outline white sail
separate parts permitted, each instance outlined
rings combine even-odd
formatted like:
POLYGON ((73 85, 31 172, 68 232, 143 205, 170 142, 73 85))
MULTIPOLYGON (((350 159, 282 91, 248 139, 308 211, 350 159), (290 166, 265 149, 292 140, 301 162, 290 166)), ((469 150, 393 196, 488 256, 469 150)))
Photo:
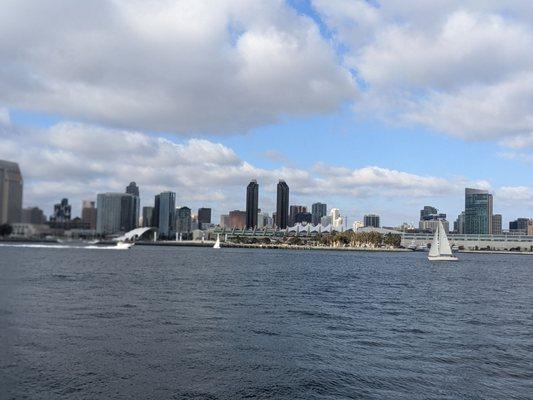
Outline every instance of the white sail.
POLYGON ((444 256, 451 256, 452 254, 451 246, 450 245, 445 231, 443 225, 441 221, 440 220, 438 225, 439 237, 439 255, 444 256))
POLYGON ((435 232, 433 240, 431 244, 431 245, 428 257, 437 257, 440 255, 439 252, 439 229, 436 229, 435 232))
POLYGON ((217 238, 215 243, 213 247, 214 248, 218 249, 218 248, 222 247, 220 245, 220 239, 219 234, 217 234, 217 238))

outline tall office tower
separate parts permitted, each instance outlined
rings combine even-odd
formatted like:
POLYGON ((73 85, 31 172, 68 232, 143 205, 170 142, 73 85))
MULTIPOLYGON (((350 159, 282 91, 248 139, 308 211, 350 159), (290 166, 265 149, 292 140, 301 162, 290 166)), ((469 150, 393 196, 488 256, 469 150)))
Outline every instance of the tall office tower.
POLYGON ((176 211, 175 202, 176 194, 173 192, 163 192, 158 195, 159 199, 158 206, 158 218, 159 220, 158 225, 159 237, 166 239, 172 239, 175 237, 176 219, 176 211))
POLYGON ((230 223, 230 218, 228 214, 224 214, 220 215, 220 227, 225 228, 231 228, 230 223))
POLYGON ((152 206, 144 206, 142 209, 142 218, 143 222, 142 223, 143 227, 153 227, 154 225, 154 207, 152 206))
POLYGON ((526 233, 527 231, 529 218, 519 218, 514 221, 510 221, 509 224, 509 231, 513 233, 526 233))
POLYGON ((438 212, 437 208, 430 206, 424 206, 422 210, 420 210, 420 221, 426 220, 425 219, 426 217, 430 215, 434 215, 438 213, 438 212))
POLYGON ((276 218, 275 222, 278 229, 283 229, 287 228, 288 223, 289 211, 289 188, 287 184, 284 180, 279 180, 277 187, 277 197, 276 218))
POLYGON ((259 186, 256 180, 252 180, 247 186, 246 199, 246 229, 255 229, 258 225, 258 202, 259 186))
POLYGON ((66 222, 71 220, 71 205, 68 204, 68 198, 63 198, 60 203, 54 204, 54 210, 53 215, 50 216, 50 222, 66 222))
POLYGON ((493 200, 492 194, 485 190, 466 188, 465 191, 465 219, 464 234, 490 234, 492 230, 493 200))
POLYGON ((295 222, 295 216, 300 213, 306 213, 308 208, 302 205, 290 205, 289 210, 288 226, 294 226, 295 222))
POLYGON ((312 216, 312 223, 315 225, 320 224, 321 220, 322 217, 327 215, 327 205, 323 203, 318 202, 313 204, 312 203, 312 208, 311 212, 312 216))
POLYGON ((154 207, 152 219, 152 226, 154 227, 158 227, 159 225, 159 209, 160 199, 160 195, 155 195, 154 202, 154 207))
POLYGON ((134 196, 130 194, 120 193, 101 193, 97 195, 97 219, 96 230, 98 235, 108 235, 120 232, 128 232, 136 227, 135 220, 135 208, 134 196))
POLYGON ((454 220, 454 232, 458 234, 464 234, 464 227, 465 215, 464 211, 459 214, 456 220, 455 222, 454 220))
POLYGON ((311 223, 312 221, 312 214, 308 212, 298 212, 294 217, 294 222, 295 224, 302 223, 311 223))
POLYGON ((245 211, 235 210, 229 212, 229 226, 230 228, 243 229, 246 227, 246 215, 247 215, 245 211))
POLYGON ((82 222, 92 230, 96 229, 97 221, 97 210, 95 206, 95 202, 93 201, 84 200, 82 203, 82 217, 81 215, 82 222))
POLYGON ((22 211, 21 223, 38 224, 43 224, 46 222, 46 218, 44 215, 43 210, 37 207, 31 207, 27 208, 23 208, 22 211))
POLYGON ((138 197, 140 196, 139 192, 139 188, 136 183, 137 182, 132 181, 126 188, 125 192, 129 194, 131 194, 138 197))
POLYGON ((502 234, 502 215, 500 214, 494 214, 492 218, 492 234, 494 235, 498 235, 502 234))
POLYGON ((176 232, 181 234, 186 233, 191 233, 191 221, 192 223, 191 214, 191 209, 185 206, 177 209, 176 226, 176 232))
POLYGON ((198 209, 197 221, 200 229, 203 229, 202 224, 211 224, 211 214, 212 212, 211 208, 207 208, 203 207, 198 209))
POLYGON ((419 229, 423 231, 428 231, 435 232, 439 225, 439 221, 442 222, 445 232, 448 233, 449 229, 449 224, 446 218, 446 213, 438 213, 438 210, 434 207, 429 206, 425 206, 420 212, 419 229))
POLYGON ((380 216, 375 214, 367 214, 369 215, 364 215, 364 226, 367 227, 372 227, 379 228, 380 226, 380 216))
POLYGON ((340 210, 336 208, 332 208, 330 211, 330 218, 332 227, 338 229, 342 227, 344 223, 344 219, 341 215, 340 210))
POLYGON ((125 192, 134 196, 133 203, 134 201, 134 207, 135 217, 134 215, 135 223, 135 227, 137 227, 139 223, 140 205, 140 201, 139 188, 136 183, 137 182, 132 181, 126 188, 125 192))
POLYGON ((18 163, 0 160, 0 224, 21 222, 22 213, 23 183, 23 180, 18 163))

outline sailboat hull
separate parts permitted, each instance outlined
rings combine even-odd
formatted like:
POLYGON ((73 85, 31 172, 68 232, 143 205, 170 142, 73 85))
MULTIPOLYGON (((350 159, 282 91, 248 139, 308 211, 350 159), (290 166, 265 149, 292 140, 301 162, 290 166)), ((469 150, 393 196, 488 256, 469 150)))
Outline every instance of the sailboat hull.
POLYGON ((458 261, 458 258, 453 256, 428 256, 428 260, 431 261, 458 261))

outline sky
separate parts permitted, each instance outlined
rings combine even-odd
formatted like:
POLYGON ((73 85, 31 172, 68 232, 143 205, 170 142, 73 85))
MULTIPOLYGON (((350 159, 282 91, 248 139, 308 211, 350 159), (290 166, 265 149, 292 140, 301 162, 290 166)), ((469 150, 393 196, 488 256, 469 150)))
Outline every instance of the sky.
POLYGON ((19 162, 24 178, 24 206, 40 206, 47 215, 61 198, 68 197, 77 215, 83 199, 95 200, 97 192, 124 191, 130 180, 139 183, 142 205, 153 205, 153 195, 167 189, 176 192, 177 206, 212 207, 215 218, 232 209, 245 209, 245 187, 252 178, 260 183, 260 209, 274 212, 277 179, 285 179, 291 188, 290 203, 308 205, 318 201, 340 209, 350 224, 367 213, 380 213, 383 225, 394 226, 405 222, 416 223, 423 205, 436 206, 452 222, 464 207, 464 187, 484 188, 494 193, 494 212, 503 214, 504 223, 519 217, 533 217, 533 4, 527 0, 289 0, 175 0, 94 0, 88 3, 65 0, 3 0, 0 9, 0 159, 19 162))

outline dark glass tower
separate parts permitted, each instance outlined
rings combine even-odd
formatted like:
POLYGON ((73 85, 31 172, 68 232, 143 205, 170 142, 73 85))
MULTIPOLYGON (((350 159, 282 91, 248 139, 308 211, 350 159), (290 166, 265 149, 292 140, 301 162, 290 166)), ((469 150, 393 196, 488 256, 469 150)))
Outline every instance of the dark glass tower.
POLYGON ((493 196, 488 191, 468 188, 465 188, 465 219, 464 234, 488 234, 492 233, 493 196))
POLYGON ((277 186, 277 198, 276 219, 276 223, 277 227, 281 229, 285 229, 288 223, 289 209, 289 188, 287 184, 284 180, 280 180, 277 186))
POLYGON ((246 229, 252 229, 257 227, 258 209, 258 198, 259 186, 256 180, 252 180, 247 186, 246 205, 246 229))

